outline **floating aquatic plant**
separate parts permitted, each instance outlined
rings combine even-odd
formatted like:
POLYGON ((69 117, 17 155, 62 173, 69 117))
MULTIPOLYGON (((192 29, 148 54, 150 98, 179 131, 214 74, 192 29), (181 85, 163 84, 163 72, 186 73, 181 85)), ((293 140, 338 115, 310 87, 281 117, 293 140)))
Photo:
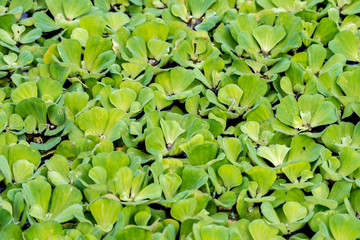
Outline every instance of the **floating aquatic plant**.
POLYGON ((360 31, 360 0, 147 0, 0 0, 0 239, 28 240, 69 239, 78 240, 193 239, 197 240, 240 239, 259 240, 304 239, 353 240, 360 239, 360 31))

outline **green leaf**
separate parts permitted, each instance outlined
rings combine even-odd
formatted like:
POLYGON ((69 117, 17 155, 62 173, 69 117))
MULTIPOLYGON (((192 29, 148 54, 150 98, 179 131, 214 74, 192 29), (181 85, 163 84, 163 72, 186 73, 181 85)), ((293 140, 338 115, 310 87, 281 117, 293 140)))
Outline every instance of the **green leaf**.
POLYGON ((178 3, 171 5, 171 13, 175 16, 180 18, 185 22, 187 22, 188 21, 187 16, 188 15, 186 7, 184 3, 178 2, 180 3, 178 3))
POLYGON ((59 14, 63 14, 63 6, 62 2, 60 2, 53 0, 45 0, 45 2, 50 11, 53 16, 55 16, 59 14))
POLYGON ((83 92, 70 92, 72 93, 67 92, 64 96, 64 105, 67 106, 74 115, 81 111, 87 104, 89 100, 89 96, 87 93, 83 92))
POLYGON ((182 172, 182 183, 179 192, 183 192, 184 191, 193 189, 197 189, 203 186, 208 180, 208 176, 204 170, 200 168, 190 167, 185 167, 182 172))
POLYGON ((124 111, 124 112, 128 112, 130 110, 131 106, 135 101, 137 99, 137 95, 135 91, 129 88, 120 88, 122 89, 112 91, 109 96, 109 99, 111 103, 112 104, 117 108, 118 108, 124 111))
POLYGON ((286 1, 288 0, 271 0, 271 1, 276 7, 285 9, 286 11, 290 12, 294 12, 301 11, 304 6, 305 8, 305 4, 307 3, 303 2, 294 0, 286 1))
POLYGON ((281 26, 277 25, 273 27, 272 27, 268 25, 257 26, 253 31, 253 34, 255 38, 259 44, 261 48, 265 53, 269 53, 275 46, 278 43, 286 36, 286 32, 284 28, 281 26))
POLYGON ((234 166, 229 164, 224 164, 226 165, 222 165, 218 170, 218 173, 219 175, 222 179, 226 188, 229 189, 238 186, 242 183, 242 177, 240 169, 234 166))
POLYGON ((28 182, 23 184, 22 185, 24 198, 28 204, 30 208, 29 211, 30 215, 31 215, 38 219, 42 220, 44 219, 48 209, 50 197, 51 197, 51 188, 50 184, 43 180, 32 180, 28 182))
MULTIPOLYGON (((69 0, 65 0, 62 2, 64 13, 66 18, 73 19, 81 16, 89 12, 93 7, 91 1, 87 0, 81 0, 74 2, 76 1, 69 0)), ((46 5, 49 6, 49 4, 46 5)))
POLYGON ((189 162, 190 160, 191 165, 195 166, 200 165, 204 165, 210 161, 216 158, 217 152, 217 144, 213 143, 205 143, 199 145, 193 146, 190 150, 188 154, 189 162))
POLYGON ((42 34, 42 30, 40 28, 36 28, 30 31, 25 34, 21 35, 20 42, 20 43, 25 44, 31 43, 35 41, 40 38, 42 34))
POLYGON ((309 161, 309 162, 317 160, 320 155, 320 151, 323 147, 322 145, 317 143, 312 139, 309 137, 302 135, 298 135, 294 137, 293 138, 291 142, 290 149, 287 162, 288 161, 294 161, 292 160, 301 161, 309 161))
POLYGON ((134 36, 130 38, 129 38, 126 44, 127 47, 132 54, 135 58, 147 59, 147 54, 146 43, 144 39, 142 37, 138 36, 134 36))
POLYGON ((26 160, 33 164, 37 167, 40 165, 41 160, 41 156, 39 152, 35 149, 32 147, 27 146, 22 144, 15 144, 17 145, 13 145, 10 149, 8 158, 11 169, 12 168, 14 163, 19 160, 25 159, 26 160))
POLYGON ((13 165, 14 180, 17 182, 21 182, 28 179, 29 178, 34 175, 33 174, 35 169, 35 165, 26 160, 17 160, 13 165))
POLYGON ((115 236, 117 240, 135 240, 139 239, 150 240, 152 235, 152 232, 149 231, 138 227, 131 227, 129 228, 123 229, 118 232, 117 232, 115 236))
MULTIPOLYGON (((82 197, 83 199, 82 194, 80 190, 73 186, 68 184, 66 184, 55 187, 52 194, 50 208, 49 207, 49 212, 51 215, 51 219, 53 219, 57 221, 58 222, 66 222, 74 218, 74 216, 72 212, 68 210, 76 204, 77 204, 81 203, 82 197)), ((82 208, 80 204, 80 208, 82 212, 82 208)))
MULTIPOLYGON (((326 125, 333 123, 337 120, 336 109, 336 108, 331 102, 323 101, 319 100, 317 103, 321 102, 320 103, 317 107, 315 112, 313 113, 310 124, 311 127, 315 127, 319 126, 326 125)), ((302 110, 300 106, 300 98, 299 100, 299 106, 300 110, 302 110)), ((314 100, 317 98, 311 98, 314 100)), ((315 105, 316 107, 316 104, 312 104, 315 105)))
POLYGON ((231 108, 235 108, 239 106, 240 100, 243 94, 243 91, 235 84, 227 84, 219 90, 218 94, 218 98, 220 102, 228 106, 231 106, 231 108))
POLYGON ((181 222, 183 222, 187 219, 191 217, 195 214, 196 206, 197 208, 197 202, 195 198, 191 198, 187 199, 178 201, 176 203, 175 202, 171 208, 170 213, 173 218, 181 222))
POLYGON ((103 167, 106 171, 108 176, 108 179, 111 180, 115 177, 116 171, 117 173, 118 169, 124 166, 128 166, 130 161, 128 156, 124 153, 122 152, 118 152, 114 151, 116 152, 104 153, 99 153, 93 158, 92 162, 93 166, 99 166, 103 167))
POLYGON ((168 152, 168 150, 165 143, 163 134, 160 128, 158 127, 154 128, 153 128, 150 133, 146 136, 145 140, 146 150, 150 153, 154 155, 159 155, 157 154, 163 155, 168 152))
POLYGON ((85 65, 87 70, 92 73, 98 73, 102 70, 108 68, 115 60, 115 54, 112 49, 112 44, 110 40, 109 39, 105 39, 99 36, 95 35, 90 37, 89 38, 86 43, 85 51, 84 56, 85 65))
POLYGON ((283 210, 285 215, 289 222, 295 222, 300 220, 306 217, 307 213, 307 209, 299 203, 297 202, 286 202, 283 206, 283 210))
POLYGON ((50 74, 53 79, 60 82, 63 85, 65 82, 70 73, 71 69, 70 67, 63 66, 58 63, 54 63, 50 64, 50 74))
POLYGON ((85 47, 86 45, 86 43, 89 37, 89 35, 88 31, 82 28, 75 28, 72 32, 70 38, 76 40, 80 43, 82 47, 85 47))
POLYGON ((32 82, 26 82, 18 86, 12 93, 11 98, 15 104, 16 103, 17 103, 24 99, 31 98, 33 97, 36 98, 38 94, 36 83, 32 82))
POLYGON ((163 23, 153 21, 151 22, 145 22, 138 25, 137 25, 133 31, 133 36, 138 36, 142 37, 145 41, 146 42, 150 40, 151 39, 158 39, 164 41, 166 41, 167 37, 169 31, 167 26, 163 23))
POLYGON ((147 42, 147 46, 151 55, 156 59, 154 60, 160 61, 163 56, 169 53, 172 46, 172 45, 164 41, 163 41, 156 39, 151 39, 147 42))
POLYGON ((13 178, 13 175, 9 164, 6 158, 4 157, 6 156, 0 155, 0 172, 3 176, 4 178, 5 176, 6 181, 11 182, 13 178))
POLYGON ((263 215, 264 215, 266 219, 272 223, 280 224, 280 220, 275 211, 273 206, 272 206, 270 202, 263 202, 261 205, 261 211, 263 215))
POLYGON ((299 108, 295 98, 294 97, 289 95, 285 97, 281 100, 276 112, 277 116, 278 119, 283 123, 289 126, 295 127, 294 126, 294 120, 298 115, 299 117, 299 108))
POLYGON ((236 197, 235 193, 231 191, 228 191, 224 193, 217 199, 214 199, 217 205, 223 206, 224 207, 229 208, 233 207, 236 203, 236 197))
POLYGON ((268 239, 272 239, 275 235, 276 236, 279 230, 276 228, 269 225, 262 219, 258 219, 253 221, 249 224, 249 230, 254 240, 268 239), (259 229, 262 229, 262 231, 259 231, 259 229))
POLYGON ((349 175, 360 167, 360 153, 356 152, 354 149, 347 147, 345 147, 340 154, 340 159, 339 159, 341 164, 339 170, 338 168, 338 173, 344 175, 344 176, 348 176, 349 175))
POLYGON ((360 72, 360 70, 356 70, 352 71, 347 71, 341 74, 340 75, 337 80, 337 84, 339 85, 341 89, 346 95, 347 96, 356 96, 360 97, 359 90, 360 92, 360 84, 358 80, 357 82, 357 77, 360 72))
POLYGON ((115 175, 115 186, 116 190, 120 197, 120 199, 126 199, 129 197, 131 188, 133 175, 131 169, 126 166, 120 168, 119 169, 115 175))
POLYGON ((197 19, 198 19, 204 15, 207 9, 208 9, 217 1, 215 0, 189 0, 188 3, 193 16, 197 19))
POLYGON ((258 196, 260 197, 266 194, 270 189, 273 183, 275 182, 276 178, 276 174, 275 170, 258 166, 255 166, 247 171, 248 174, 253 181, 257 183, 258 187, 258 196))
POLYGON ((228 240, 229 238, 229 229, 223 226, 212 225, 208 225, 201 228, 201 235, 202 239, 216 240, 217 239, 228 240))
POLYGON ((104 30, 106 25, 106 23, 102 18, 97 16, 93 16, 89 15, 90 16, 85 16, 80 19, 80 27, 83 29, 87 30, 89 38, 90 37, 94 35, 102 36, 104 30))
POLYGON ((147 199, 152 200, 153 200, 157 199, 161 197, 162 190, 159 184, 155 183, 151 183, 143 188, 136 196, 134 199, 134 201, 139 201, 147 199))
POLYGON ((49 78, 41 78, 38 82, 37 84, 39 97, 45 101, 51 101, 56 102, 60 96, 62 94, 63 90, 61 83, 57 81, 53 80, 49 78))
POLYGON ((346 214, 337 214, 333 216, 332 216, 329 222, 329 226, 332 234, 335 240, 339 240, 343 239, 354 240, 360 237, 360 220, 346 214))
POLYGON ((6 114, 2 109, 0 112, 0 130, 2 131, 6 128, 7 124, 7 118, 6 114))
POLYGON ((195 74, 191 71, 181 67, 174 67, 170 72, 170 83, 172 91, 172 93, 177 94, 182 92, 186 90, 191 84, 194 80, 195 78, 195 74))
POLYGON ((323 44, 327 44, 330 40, 333 40, 335 36, 339 31, 337 25, 334 21, 329 18, 325 18, 327 17, 321 19, 317 26, 313 36, 314 39, 319 39, 323 44))
POLYGON ((96 222, 99 227, 105 232, 110 232, 112 229, 114 224, 118 218, 118 215, 122 209, 122 206, 120 201, 104 196, 91 203, 89 207, 90 211, 96 222))
POLYGON ((61 224, 55 221, 44 221, 40 223, 36 223, 29 228, 25 233, 25 239, 36 239, 43 240, 51 238, 52 236, 55 237, 61 236, 62 232, 62 228, 61 224))
POLYGON ((85 131, 87 130, 89 131, 91 135, 97 136, 101 136, 104 132, 105 131, 108 120, 108 112, 103 108, 99 107, 95 107, 79 115, 75 120, 75 124, 77 124, 81 130, 85 131))
POLYGON ((166 173, 168 174, 163 175, 165 174, 160 175, 159 180, 160 184, 166 200, 170 199, 174 197, 182 182, 182 179, 177 174, 173 173, 166 173))
POLYGON ((249 108, 253 106, 259 96, 264 96, 266 93, 268 89, 267 84, 260 78, 255 75, 244 75, 239 78, 238 83, 239 87, 243 90, 243 94, 240 101, 240 106, 249 107, 249 108))
POLYGON ((311 45, 308 49, 308 57, 309 67, 312 72, 312 73, 317 74, 320 70, 324 62, 327 53, 325 48, 319 45, 311 45))
POLYGON ((329 42, 329 48, 332 52, 336 54, 337 53, 344 55, 347 59, 348 60, 358 62, 360 61, 360 57, 358 47, 355 36, 354 35, 351 31, 347 30, 338 33, 333 40, 329 42))
POLYGON ((34 25, 37 27, 42 29, 42 31, 47 32, 55 31, 56 30, 60 28, 57 25, 46 13, 42 12, 37 12, 33 15, 34 25))
MULTIPOLYGON (((301 177, 304 172, 308 172, 309 174, 311 166, 309 162, 297 162, 295 163, 289 164, 283 167, 282 170, 290 181, 293 183, 294 183, 298 182, 298 178, 301 177)), ((312 177, 312 172, 311 175, 310 177, 312 177)))
POLYGON ((121 27, 126 24, 130 22, 130 19, 125 13, 121 12, 108 12, 104 14, 104 19, 107 25, 114 31, 116 31, 121 27))
POLYGON ((339 204, 343 203, 344 199, 349 197, 351 189, 351 183, 344 181, 338 181, 336 182, 335 182, 329 194, 328 200, 329 199, 334 200, 338 202, 338 204, 339 204))
POLYGON ((181 128, 179 123, 177 121, 169 120, 165 120, 161 119, 160 122, 161 127, 164 134, 164 137, 167 144, 167 146, 172 146, 177 138, 183 133, 185 132, 185 130, 181 128))
MULTIPOLYGON (((73 72, 77 71, 78 68, 80 68, 81 54, 82 52, 80 43, 76 40, 68 39, 65 40, 60 42, 57 46, 58 51, 60 56, 64 63, 71 67, 72 71, 73 72)), ((47 63, 46 60, 45 63, 47 63)))
MULTIPOLYGON (((227 137, 221 139, 222 141, 222 146, 221 146, 225 153, 226 158, 232 163, 237 162, 238 158, 243 148, 241 141, 237 138, 227 137)), ((221 142, 220 140, 219 138, 219 142, 221 142)))
POLYGON ((264 158, 268 160, 276 167, 281 165, 284 161, 286 156, 290 149, 284 145, 274 144, 276 145, 270 145, 269 147, 265 146, 261 146, 257 149, 257 153, 259 156, 264 158))

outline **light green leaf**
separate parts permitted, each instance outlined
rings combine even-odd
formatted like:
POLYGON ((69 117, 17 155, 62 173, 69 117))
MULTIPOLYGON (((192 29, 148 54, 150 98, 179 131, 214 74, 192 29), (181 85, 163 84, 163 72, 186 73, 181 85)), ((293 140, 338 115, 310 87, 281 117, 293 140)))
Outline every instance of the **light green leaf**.
POLYGON ((273 27, 272 27, 268 25, 262 25, 257 27, 253 30, 253 34, 255 38, 259 44, 261 48, 265 53, 269 53, 275 46, 278 43, 286 36, 286 32, 285 29, 281 26, 277 25, 273 27))

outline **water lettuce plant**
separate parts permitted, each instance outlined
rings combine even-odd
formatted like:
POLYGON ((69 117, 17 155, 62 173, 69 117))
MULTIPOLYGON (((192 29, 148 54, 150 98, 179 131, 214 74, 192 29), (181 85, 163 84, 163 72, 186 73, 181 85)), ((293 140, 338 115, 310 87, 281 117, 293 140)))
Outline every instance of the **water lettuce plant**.
POLYGON ((0 0, 0 239, 29 240, 138 240, 220 240, 311 240, 360 240, 360 5, 358 0, 51 0, 0 0))

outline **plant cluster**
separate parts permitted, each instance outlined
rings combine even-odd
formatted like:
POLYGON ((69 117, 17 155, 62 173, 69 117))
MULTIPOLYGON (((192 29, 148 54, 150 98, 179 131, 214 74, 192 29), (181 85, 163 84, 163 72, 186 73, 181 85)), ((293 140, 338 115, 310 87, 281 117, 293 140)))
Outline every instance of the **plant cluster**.
POLYGON ((0 240, 137 240, 191 240, 282 240, 354 240, 360 238, 360 0, 5 0, 0 0, 0 240))

